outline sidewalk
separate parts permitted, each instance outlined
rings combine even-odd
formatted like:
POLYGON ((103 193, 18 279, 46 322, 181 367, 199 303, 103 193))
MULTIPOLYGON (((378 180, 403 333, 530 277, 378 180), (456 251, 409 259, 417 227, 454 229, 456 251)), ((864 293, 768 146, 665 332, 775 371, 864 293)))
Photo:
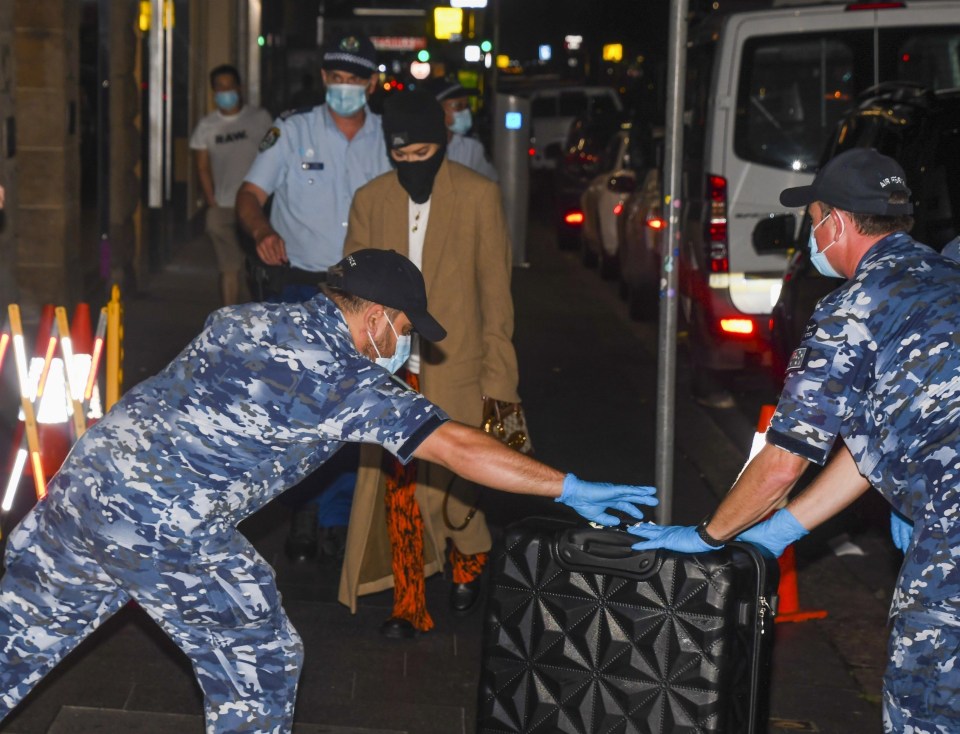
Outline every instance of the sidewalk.
MULTIPOLYGON (((482 615, 456 619, 446 609, 447 582, 436 576, 427 582, 428 601, 437 629, 413 642, 384 641, 376 630, 390 612, 390 593, 363 597, 356 616, 335 601, 339 569, 324 561, 292 565, 281 552, 289 518, 275 502, 240 525, 242 530, 275 567, 286 610, 305 641, 306 657, 297 710, 296 734, 467 734, 474 729, 482 615)), ((516 271, 514 285, 521 386, 537 456, 589 479, 654 483, 656 359, 640 340, 646 327, 630 323, 616 297, 596 288, 597 274, 584 271, 570 254, 559 253, 544 232, 531 228, 530 268, 516 271)), ((105 731, 150 734, 203 732, 201 697, 186 659, 138 609, 128 607, 95 633, 31 695, 0 729, 0 734, 82 734, 105 731)), ((876 637, 883 638, 883 601, 857 581, 839 557, 814 549, 801 576, 801 599, 810 604, 832 604, 829 621, 777 626, 770 733, 809 731, 844 733, 879 731, 879 706, 861 692, 879 693, 875 659, 846 662, 836 641, 851 632, 850 657, 877 648, 876 637), (839 585, 845 592, 825 601, 824 592, 839 585), (858 627, 861 645, 852 634, 851 625, 858 627)), ((165 270, 150 281, 142 295, 125 303, 125 384, 127 388, 165 365, 199 331, 208 312, 217 306, 216 272, 210 247, 201 239, 183 246, 165 270)), ((752 426, 724 429, 685 396, 685 374, 679 374, 675 522, 693 523, 711 510, 744 461, 752 426)), ((553 502, 488 493, 485 505, 494 528, 521 516, 554 512, 553 502)))

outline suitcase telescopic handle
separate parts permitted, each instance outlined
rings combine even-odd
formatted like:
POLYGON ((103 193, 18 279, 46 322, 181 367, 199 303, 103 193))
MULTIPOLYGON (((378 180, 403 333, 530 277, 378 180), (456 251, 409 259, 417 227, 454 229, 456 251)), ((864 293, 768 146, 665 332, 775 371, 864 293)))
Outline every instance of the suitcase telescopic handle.
POLYGON ((622 575, 643 579, 655 574, 659 565, 657 551, 634 551, 631 546, 639 540, 635 536, 615 530, 599 530, 587 528, 573 528, 562 531, 558 536, 556 543, 557 555, 560 563, 569 570, 594 573, 622 575))

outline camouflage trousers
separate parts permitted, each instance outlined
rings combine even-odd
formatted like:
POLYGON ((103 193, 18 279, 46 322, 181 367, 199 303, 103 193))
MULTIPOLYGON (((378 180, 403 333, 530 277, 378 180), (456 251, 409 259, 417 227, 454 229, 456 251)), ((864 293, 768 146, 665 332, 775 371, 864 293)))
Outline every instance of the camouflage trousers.
POLYGON ((73 647, 133 598, 190 659, 204 698, 207 734, 249 732, 281 734, 292 730, 296 690, 303 659, 302 643, 282 609, 272 569, 236 530, 190 547, 189 553, 173 544, 155 552, 141 546, 135 552, 97 536, 74 506, 59 504, 53 494, 30 513, 8 538, 5 575, 0 580, 0 721, 73 647))
POLYGON ((889 662, 884 676, 883 697, 883 725, 885 734, 955 734, 960 731, 960 654, 960 617, 956 600, 941 603, 941 607, 925 612, 905 612, 895 616, 889 647, 889 662))

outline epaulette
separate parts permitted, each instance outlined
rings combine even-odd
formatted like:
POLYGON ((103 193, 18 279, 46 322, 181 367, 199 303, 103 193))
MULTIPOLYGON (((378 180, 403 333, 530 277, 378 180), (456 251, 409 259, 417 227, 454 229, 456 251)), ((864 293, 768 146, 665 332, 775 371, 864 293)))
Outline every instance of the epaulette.
POLYGON ((284 121, 293 116, 299 114, 310 112, 315 107, 311 106, 308 106, 287 110, 279 114, 279 119, 284 121))

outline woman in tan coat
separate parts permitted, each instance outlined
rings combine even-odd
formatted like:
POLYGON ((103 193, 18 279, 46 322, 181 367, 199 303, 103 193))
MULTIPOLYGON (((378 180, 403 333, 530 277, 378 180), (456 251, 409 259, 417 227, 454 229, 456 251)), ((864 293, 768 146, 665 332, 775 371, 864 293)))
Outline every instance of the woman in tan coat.
MULTIPOLYGON (((397 169, 373 180, 354 195, 344 254, 368 247, 393 249, 415 261, 424 275, 431 310, 449 331, 442 345, 420 342, 419 366, 413 364, 421 392, 456 420, 479 427, 484 396, 517 403, 518 368, 513 344, 513 309, 510 285, 512 255, 497 184, 444 157, 446 133, 441 106, 427 93, 405 92, 388 98, 382 119, 388 147, 397 169)), ((389 637, 411 637, 434 626, 424 602, 423 577, 442 570, 447 539, 452 542, 453 587, 450 600, 454 611, 467 612, 479 596, 479 574, 492 541, 482 512, 478 512, 458 531, 476 501, 476 488, 454 481, 452 473, 421 461, 406 481, 411 498, 403 500, 404 478, 384 463, 384 452, 377 446, 363 446, 340 587, 340 600, 355 611, 357 596, 395 586, 393 614, 380 630, 389 637), (450 490, 445 521, 441 507, 449 486, 450 490)))

